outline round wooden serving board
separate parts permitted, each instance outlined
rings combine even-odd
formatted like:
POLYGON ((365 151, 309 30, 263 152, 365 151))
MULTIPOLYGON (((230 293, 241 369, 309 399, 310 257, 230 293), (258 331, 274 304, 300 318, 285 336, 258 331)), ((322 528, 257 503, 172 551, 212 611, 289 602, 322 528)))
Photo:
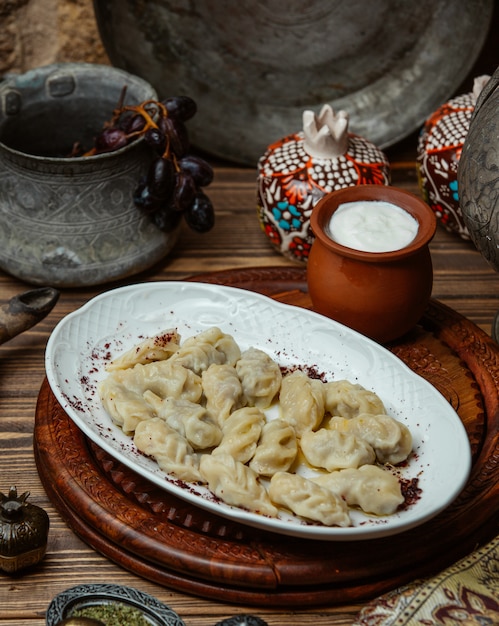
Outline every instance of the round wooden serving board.
MULTIPOLYGON (((437 572, 468 553, 497 533, 496 514, 499 502, 499 346, 479 328, 449 308, 432 300, 419 326, 405 338, 386 346, 441 391, 458 413, 468 433, 473 455, 473 468, 469 482, 456 501, 434 519, 414 529, 391 537, 357 542, 330 542, 298 539, 246 527, 199 509, 173 496, 132 472, 90 441, 80 431, 57 402, 45 379, 37 403, 34 442, 37 465, 45 490, 70 527, 93 548, 135 574, 176 590, 216 600, 258 606, 307 606, 364 601, 414 579, 437 572)), ((305 269, 269 267, 226 271, 192 277, 191 280, 235 286, 263 293, 283 302, 304 307, 312 307, 306 291, 305 269)))

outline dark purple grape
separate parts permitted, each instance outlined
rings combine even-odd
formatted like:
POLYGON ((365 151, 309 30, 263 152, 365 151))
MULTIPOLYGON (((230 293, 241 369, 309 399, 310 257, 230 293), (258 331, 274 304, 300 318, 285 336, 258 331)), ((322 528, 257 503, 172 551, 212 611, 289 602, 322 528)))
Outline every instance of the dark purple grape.
POLYGON ((188 208, 193 202, 198 189, 191 175, 188 172, 180 171, 175 174, 174 204, 174 206, 177 211, 182 211, 188 208))
POLYGON ((177 158, 179 159, 186 155, 190 147, 187 130, 185 126, 181 121, 168 117, 163 117, 158 122, 158 127, 166 136, 169 142, 170 148, 177 158))
POLYGON ((135 206, 142 212, 149 215, 159 210, 161 206, 160 200, 152 194, 148 185, 143 181, 141 181, 134 192, 133 199, 135 206))
POLYGON ((170 204, 175 186, 175 170, 172 162, 166 159, 158 158, 152 162, 147 173, 147 177, 141 180, 134 193, 133 199, 136 206, 143 212, 147 214, 151 214, 170 204))
POLYGON ((193 230, 200 233, 204 233, 213 228, 215 220, 215 215, 213 206, 210 199, 208 197, 203 191, 198 191, 193 202, 183 213, 187 225, 193 230))
POLYGON ((121 128, 106 128, 97 135, 94 142, 95 148, 98 153, 106 152, 116 150, 127 145, 128 142, 126 133, 121 128))
POLYGON ((144 139, 146 143, 154 149, 157 154, 163 155, 166 147, 166 138, 163 132, 156 128, 149 128, 144 134, 144 139))
POLYGON ((150 165, 147 176, 147 183, 153 195, 165 203, 171 199, 175 185, 175 169, 171 160, 162 158, 157 158, 150 165))
POLYGON ((119 127, 128 135, 133 133, 137 133, 143 130, 145 126, 145 120, 143 116, 137 113, 132 113, 128 112, 127 114, 120 117, 119 123, 119 127))
POLYGON ((208 186, 213 180, 214 175, 212 167, 203 158, 193 155, 188 155, 179 160, 178 164, 181 170, 189 172, 193 178, 197 186, 202 187, 208 186))
POLYGON ((193 117, 197 111, 197 104, 193 99, 187 96, 178 96, 165 99, 162 103, 167 110, 170 117, 177 119, 183 122, 185 122, 193 117))
POLYGON ((162 232, 171 232, 177 227, 182 217, 182 213, 177 211, 170 205, 163 206, 151 215, 151 220, 162 232))

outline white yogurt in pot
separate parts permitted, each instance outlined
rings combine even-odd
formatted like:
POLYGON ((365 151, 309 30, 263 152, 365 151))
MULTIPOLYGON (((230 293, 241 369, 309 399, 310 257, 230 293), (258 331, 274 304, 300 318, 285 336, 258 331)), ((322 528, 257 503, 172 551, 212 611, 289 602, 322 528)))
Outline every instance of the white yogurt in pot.
POLYGON ((418 229, 418 221, 406 211, 397 205, 384 201, 362 200, 340 204, 330 219, 327 235, 334 241, 344 246, 361 251, 372 252, 388 252, 402 249, 411 243, 417 235, 418 229))

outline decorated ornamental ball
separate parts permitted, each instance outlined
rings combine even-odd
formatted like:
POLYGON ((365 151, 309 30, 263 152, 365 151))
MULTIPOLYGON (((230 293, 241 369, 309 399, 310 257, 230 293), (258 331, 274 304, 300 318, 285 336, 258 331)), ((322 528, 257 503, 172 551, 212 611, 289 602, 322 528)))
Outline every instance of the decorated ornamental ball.
POLYGON ((390 185, 390 165, 384 153, 371 142, 349 131, 349 117, 346 111, 334 112, 329 105, 324 105, 318 116, 313 111, 303 111, 303 130, 287 136, 270 145, 258 163, 258 218, 263 231, 275 249, 291 260, 306 264, 314 236, 310 227, 310 217, 313 208, 324 195, 345 187, 369 184, 390 185))
POLYGON ((417 148, 417 166, 420 190, 425 200, 435 212, 437 219, 444 229, 457 235, 466 240, 470 239, 470 234, 463 218, 459 200, 457 171, 464 143, 467 136, 478 96, 491 77, 485 75, 475 78, 472 92, 455 97, 444 104, 428 117, 420 132, 417 148))

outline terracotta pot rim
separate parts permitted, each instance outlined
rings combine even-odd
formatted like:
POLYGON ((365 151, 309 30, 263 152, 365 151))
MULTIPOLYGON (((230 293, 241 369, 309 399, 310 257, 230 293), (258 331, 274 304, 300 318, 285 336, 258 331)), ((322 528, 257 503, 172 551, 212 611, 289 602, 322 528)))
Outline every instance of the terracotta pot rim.
POLYGON ((437 226, 437 220, 434 212, 424 200, 412 193, 397 187, 385 185, 358 185, 340 189, 327 194, 317 203, 313 209, 310 220, 310 225, 315 236, 329 249, 344 256, 368 262, 387 262, 413 255, 430 242, 435 234, 437 226), (402 208, 412 215, 418 222, 418 232, 414 240, 408 245, 401 249, 388 252, 369 252, 353 249, 333 241, 327 234, 327 226, 333 213, 340 204, 359 200, 374 200, 390 202, 402 208))

